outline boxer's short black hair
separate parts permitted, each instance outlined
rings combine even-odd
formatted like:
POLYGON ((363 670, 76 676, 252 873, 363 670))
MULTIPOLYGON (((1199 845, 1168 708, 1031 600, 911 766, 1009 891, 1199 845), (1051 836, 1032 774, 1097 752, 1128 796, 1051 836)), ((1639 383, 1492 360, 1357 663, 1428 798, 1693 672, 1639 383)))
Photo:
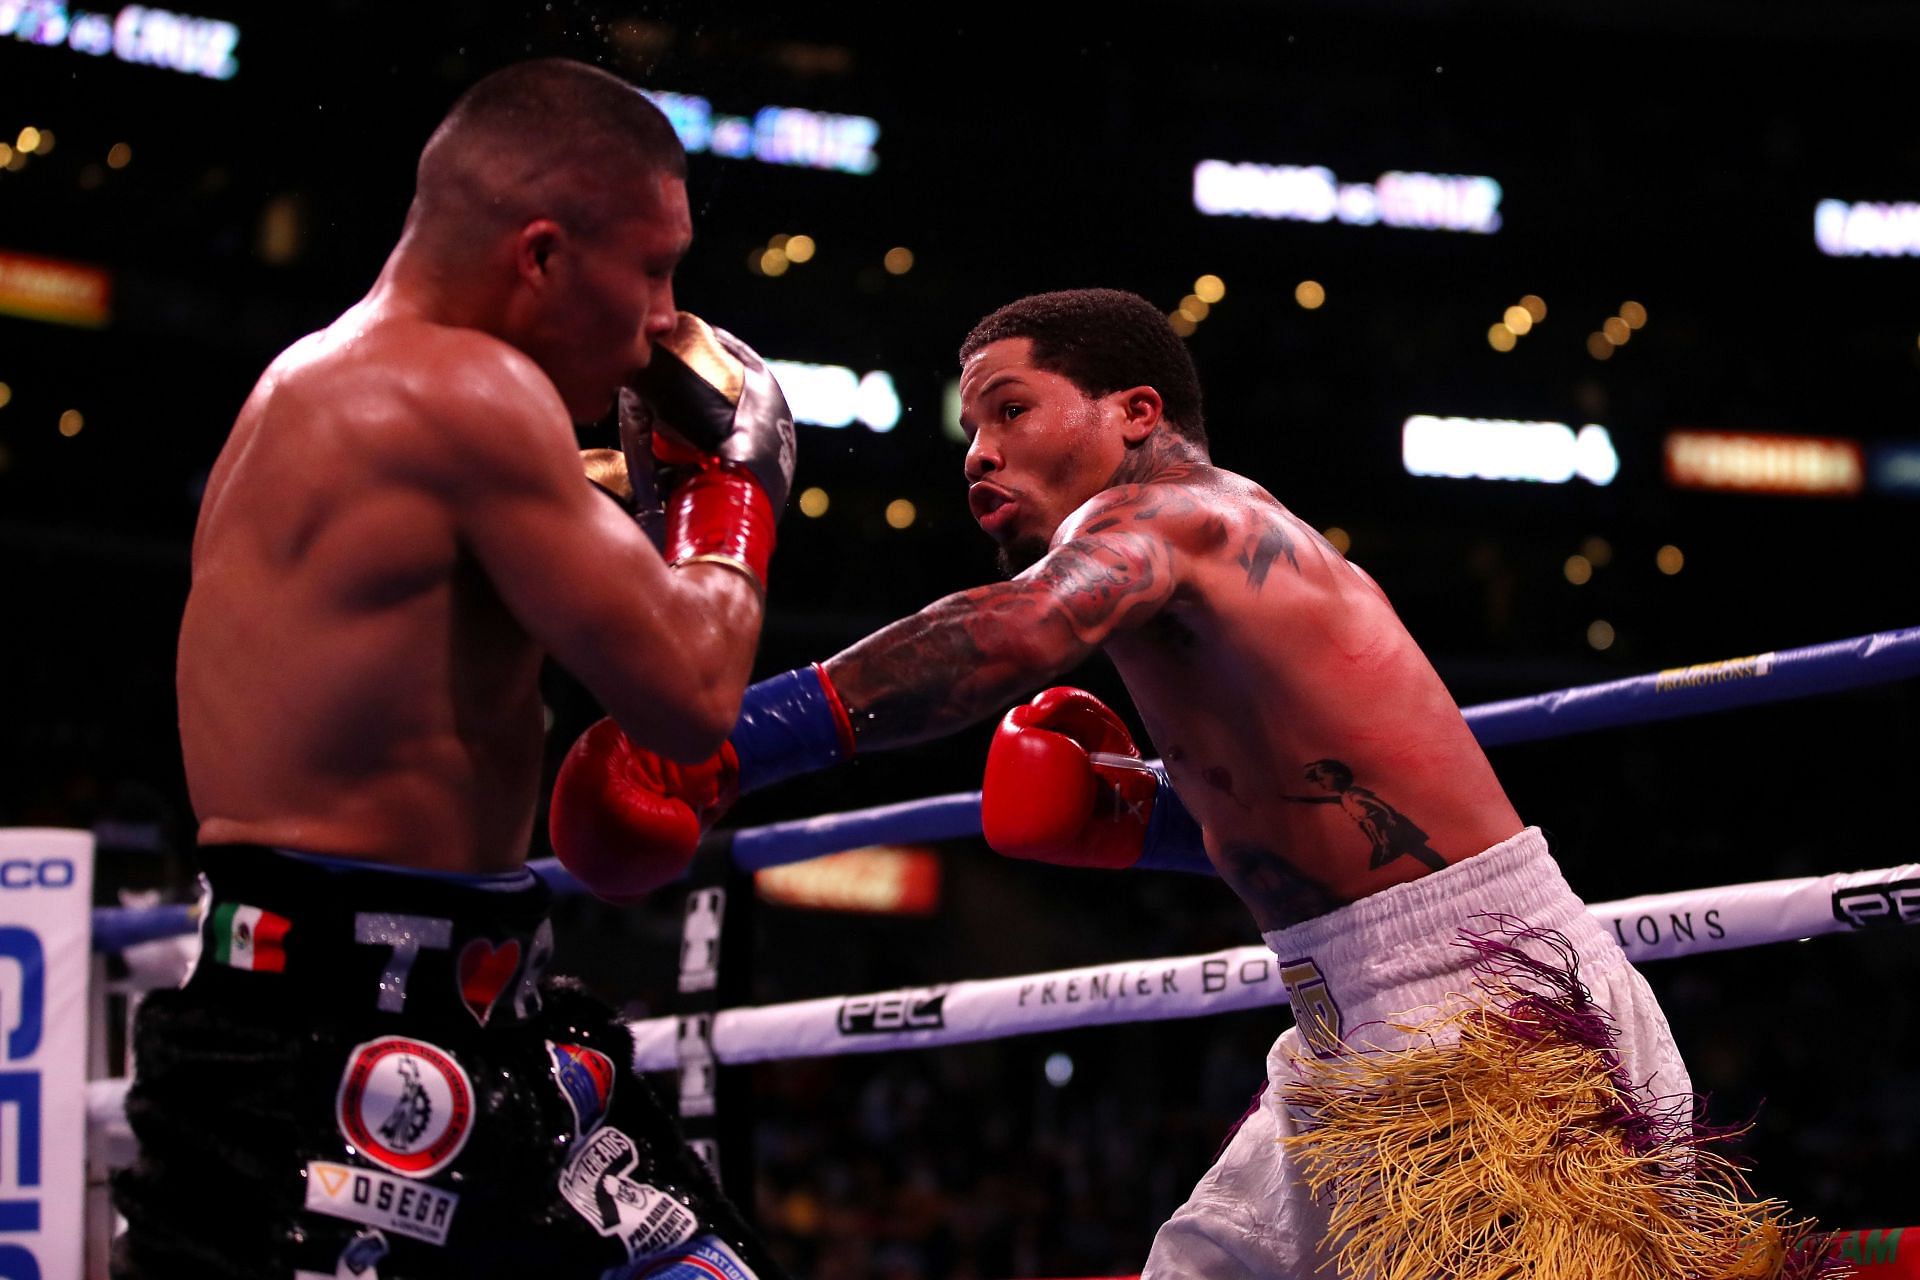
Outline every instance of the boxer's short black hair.
POLYGON ((1126 291, 1092 288, 1029 295, 994 311, 973 328, 959 350, 962 365, 986 345, 1006 339, 1029 338, 1036 365, 1071 379, 1086 395, 1099 396, 1131 386, 1150 385, 1161 395, 1166 422, 1181 436, 1205 447, 1206 441, 1199 377, 1185 343, 1173 331, 1166 315, 1143 297, 1126 291))
POLYGON ((423 198, 465 191, 471 198, 500 203, 503 186, 510 204, 514 193, 536 184, 550 192, 562 185, 537 180, 565 176, 566 206, 553 212, 570 216, 581 229, 593 230, 621 211, 619 176, 659 171, 684 180, 687 170, 685 151, 668 118, 631 83, 599 68, 565 58, 539 58, 511 64, 476 81, 454 104, 422 152, 418 168, 418 191, 423 198))

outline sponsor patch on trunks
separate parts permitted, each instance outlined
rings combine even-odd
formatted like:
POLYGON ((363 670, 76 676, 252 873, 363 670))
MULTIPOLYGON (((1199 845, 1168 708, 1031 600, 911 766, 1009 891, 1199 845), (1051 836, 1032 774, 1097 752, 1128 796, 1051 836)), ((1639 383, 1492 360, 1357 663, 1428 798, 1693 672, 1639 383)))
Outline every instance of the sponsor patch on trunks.
MULTIPOLYGON (((632 1263, 649 1262, 691 1240, 700 1226, 696 1215, 677 1199, 627 1176, 638 1165, 639 1153, 632 1139, 619 1129, 602 1126, 577 1148, 559 1174, 559 1188, 566 1199, 601 1236, 619 1236, 632 1263)), ((639 1274, 629 1270, 611 1274, 639 1274)))
POLYGON ((757 1280, 756 1274, 723 1242, 714 1236, 707 1235, 699 1238, 675 1256, 636 1266, 630 1266, 608 1273, 615 1280, 692 1280, 757 1280))
POLYGON ((450 1054, 431 1044, 407 1037, 387 1036, 358 1045, 351 1054, 337 1096, 336 1112, 340 1130, 357 1151, 375 1163, 409 1177, 425 1177, 447 1166, 458 1154, 469 1138, 474 1118, 473 1090, 466 1072, 450 1054))
POLYGON ((362 1224, 436 1245, 444 1245, 459 1201, 459 1195, 383 1172, 330 1162, 310 1161, 307 1165, 306 1210, 362 1224))
POLYGON ((547 1041, 546 1045, 552 1064, 553 1077, 574 1116, 576 1137, 583 1137, 598 1127, 606 1116, 615 1080, 614 1064, 606 1054, 583 1046, 547 1041))

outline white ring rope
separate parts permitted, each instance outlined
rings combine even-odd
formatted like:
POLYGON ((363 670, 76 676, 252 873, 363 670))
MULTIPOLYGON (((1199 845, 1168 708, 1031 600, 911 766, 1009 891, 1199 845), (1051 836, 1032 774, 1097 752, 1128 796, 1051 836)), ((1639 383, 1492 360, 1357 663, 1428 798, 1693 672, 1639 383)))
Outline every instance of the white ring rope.
MULTIPOLYGON (((1287 997, 1265 946, 1244 946, 1205 954, 1132 961, 954 984, 732 1009, 712 1015, 712 1057, 723 1065, 958 1044, 1074 1027, 1192 1017, 1283 1003, 1287 997)), ((1754 946, 1920 921, 1920 864, 1635 897, 1588 907, 1634 962, 1754 946)), ((660 1017, 632 1023, 636 1071, 663 1071, 680 1067, 683 1053, 705 1055, 700 1039, 682 1034, 691 1018, 660 1017)))

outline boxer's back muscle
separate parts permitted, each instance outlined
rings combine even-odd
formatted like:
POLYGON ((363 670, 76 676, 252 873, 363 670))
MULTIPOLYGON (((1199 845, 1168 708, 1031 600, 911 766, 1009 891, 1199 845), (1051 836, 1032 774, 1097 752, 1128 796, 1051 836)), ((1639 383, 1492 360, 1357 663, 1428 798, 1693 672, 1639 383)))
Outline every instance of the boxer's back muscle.
POLYGON ((296 345, 271 366, 249 399, 212 473, 196 532, 193 583, 182 626, 177 671, 182 744, 203 842, 243 840, 440 869, 488 870, 514 866, 524 854, 533 822, 543 726, 537 687, 539 653, 458 542, 451 508, 427 480, 426 451, 460 449, 429 406, 450 369, 439 335, 414 322, 367 325, 352 314, 296 345))
POLYGON ((1209 468, 1171 489, 1157 519, 1174 550, 1177 587, 1170 603, 1148 624, 1107 644, 1168 766, 1177 789, 1204 824, 1211 858, 1265 929, 1279 928, 1472 854, 1519 831, 1521 823, 1443 684, 1374 582, 1259 487, 1241 477, 1209 468))

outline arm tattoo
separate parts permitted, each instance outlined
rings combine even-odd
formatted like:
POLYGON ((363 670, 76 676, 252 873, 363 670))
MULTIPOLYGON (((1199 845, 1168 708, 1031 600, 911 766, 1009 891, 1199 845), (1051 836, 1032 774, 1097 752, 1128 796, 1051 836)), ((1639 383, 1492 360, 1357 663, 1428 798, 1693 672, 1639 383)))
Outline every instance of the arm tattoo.
POLYGON ((893 747, 944 736, 1001 710, 1006 704, 1080 662, 1112 633, 1137 626, 1160 609, 1170 588, 1166 546, 1144 532, 1109 532, 1064 543, 1022 577, 953 594, 871 635, 829 661, 829 675, 847 706, 862 749, 893 747))

